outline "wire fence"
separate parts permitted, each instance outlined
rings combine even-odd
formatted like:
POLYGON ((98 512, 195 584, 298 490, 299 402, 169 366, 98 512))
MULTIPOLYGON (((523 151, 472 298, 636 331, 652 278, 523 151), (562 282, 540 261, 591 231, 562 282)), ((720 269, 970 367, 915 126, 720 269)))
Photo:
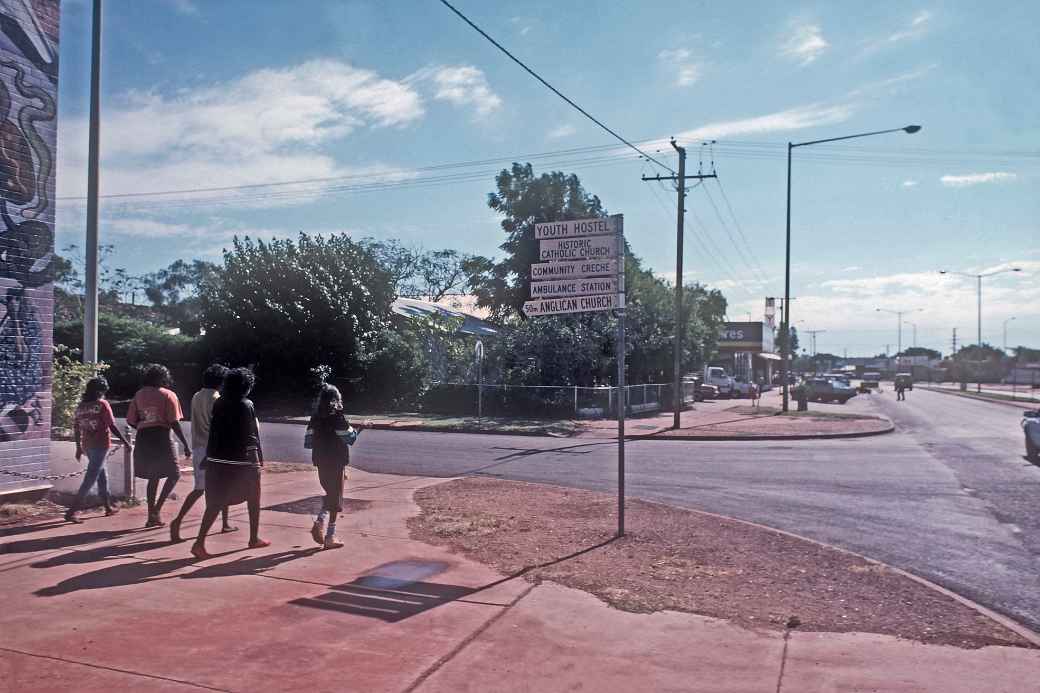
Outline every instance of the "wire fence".
MULTIPOLYGON (((620 399, 618 387, 544 386, 462 383, 440 383, 432 386, 423 399, 422 411, 433 414, 514 418, 557 418, 562 419, 583 418, 588 419, 616 417, 620 399)), ((626 414, 673 410, 673 387, 671 383, 647 383, 625 387, 626 414)), ((694 401, 696 383, 683 383, 683 405, 694 401)))

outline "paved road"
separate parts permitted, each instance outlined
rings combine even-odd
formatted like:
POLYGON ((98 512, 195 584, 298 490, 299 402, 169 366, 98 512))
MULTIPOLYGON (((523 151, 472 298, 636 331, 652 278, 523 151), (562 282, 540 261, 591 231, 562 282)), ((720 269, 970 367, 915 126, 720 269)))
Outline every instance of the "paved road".
MULTIPOLYGON (((900 403, 888 388, 884 393, 857 397, 845 407, 826 405, 841 411, 879 411, 893 418, 900 432, 880 437, 836 441, 724 442, 633 441, 627 444, 629 495, 750 519, 851 549, 922 575, 1040 630, 1040 469, 1025 462, 1017 408, 917 389, 900 403)), ((465 434, 365 431, 354 451, 354 464, 368 471, 435 476, 480 474, 611 491, 616 485, 616 442, 465 434)), ((269 459, 306 461, 300 425, 264 425, 265 450, 269 459)))

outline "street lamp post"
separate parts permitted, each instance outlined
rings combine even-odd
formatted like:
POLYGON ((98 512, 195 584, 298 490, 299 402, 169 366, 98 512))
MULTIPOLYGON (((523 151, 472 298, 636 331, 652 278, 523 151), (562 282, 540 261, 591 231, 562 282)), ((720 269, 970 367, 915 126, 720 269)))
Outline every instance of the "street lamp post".
POLYGON ((905 127, 857 134, 796 143, 788 142, 787 163, 786 242, 785 263, 785 302, 787 309, 783 315, 783 333, 785 337, 782 347, 782 356, 781 369, 783 382, 782 409, 786 413, 789 408, 789 371, 790 349, 789 339, 790 331, 790 304, 791 230, 791 182, 792 152, 794 148, 864 137, 892 133, 901 131, 910 134, 917 133, 922 127, 918 125, 910 125, 905 127))
MULTIPOLYGON (((903 316, 908 313, 918 312, 924 309, 900 310, 893 310, 880 308, 876 308, 876 312, 884 312, 896 315, 897 317, 897 351, 896 355, 897 359, 902 350, 901 333, 901 328, 904 321, 903 316)), ((916 327, 915 325, 914 341, 916 347, 916 327)))
MULTIPOLYGON (((974 274, 955 271, 941 270, 938 272, 942 275, 957 275, 965 277, 972 278, 977 280, 977 345, 980 351, 981 358, 982 338, 982 330, 981 326, 982 318, 982 279, 1010 272, 1020 272, 1022 268, 1013 267, 982 274, 974 274)), ((981 370, 977 381, 977 392, 981 394, 981 370)))
POLYGON ((1003 349, 1006 355, 1008 351, 1007 342, 1007 323, 1016 319, 1014 316, 1008 318, 1003 321, 1003 349))
POLYGON ((903 321, 909 325, 913 328, 913 340, 912 344, 915 349, 917 346, 917 324, 913 322, 909 321, 903 321))

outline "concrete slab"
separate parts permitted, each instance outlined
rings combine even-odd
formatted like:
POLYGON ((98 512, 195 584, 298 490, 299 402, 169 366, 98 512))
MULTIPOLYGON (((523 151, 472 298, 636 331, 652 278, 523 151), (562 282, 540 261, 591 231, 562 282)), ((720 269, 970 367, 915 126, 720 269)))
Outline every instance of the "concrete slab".
POLYGON ((0 681, 5 691, 75 691, 79 693, 111 693, 115 691, 134 691, 138 693, 197 693, 200 689, 192 684, 161 679, 145 675, 102 668, 88 664, 35 656, 5 650, 0 652, 0 681))
POLYGON ((539 585, 416 689, 423 693, 454 693, 462 691, 556 691, 593 690, 598 692, 663 691, 748 692, 771 693, 776 690, 783 649, 781 633, 745 631, 720 620, 672 612, 636 614, 615 610, 589 594, 550 583, 539 585))
POLYGON ((894 637, 870 634, 802 633, 795 631, 790 638, 781 690, 799 693, 848 693, 882 691, 890 693, 1040 693, 1040 651, 1005 647, 990 647, 973 650, 908 642, 894 637))

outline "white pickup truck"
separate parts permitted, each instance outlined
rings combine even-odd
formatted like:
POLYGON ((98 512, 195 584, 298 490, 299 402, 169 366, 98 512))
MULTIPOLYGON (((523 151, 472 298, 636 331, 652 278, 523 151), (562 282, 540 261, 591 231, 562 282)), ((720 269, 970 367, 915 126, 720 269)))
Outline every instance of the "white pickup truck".
POLYGON ((707 366, 704 369, 703 382, 709 385, 717 386, 720 399, 733 397, 735 388, 735 382, 733 378, 726 374, 725 370, 721 367, 715 367, 707 366))

